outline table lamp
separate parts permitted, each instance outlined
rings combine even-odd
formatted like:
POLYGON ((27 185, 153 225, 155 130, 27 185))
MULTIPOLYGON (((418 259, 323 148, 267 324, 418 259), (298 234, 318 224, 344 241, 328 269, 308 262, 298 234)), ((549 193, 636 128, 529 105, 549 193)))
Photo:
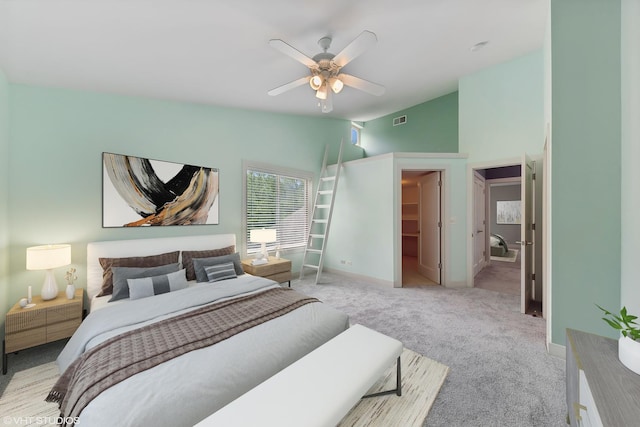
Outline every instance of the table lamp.
POLYGON ((48 245, 36 246, 27 248, 26 257, 26 270, 47 270, 41 292, 41 298, 45 300, 55 299, 58 293, 58 288, 55 277, 53 273, 53 269, 59 267, 71 264, 71 247, 67 244, 58 244, 54 245, 48 245))
POLYGON ((261 249, 260 253, 255 258, 268 260, 268 254, 266 248, 266 243, 276 242, 277 238, 277 233, 275 229, 255 229, 250 231, 250 242, 255 243, 261 243, 261 249))

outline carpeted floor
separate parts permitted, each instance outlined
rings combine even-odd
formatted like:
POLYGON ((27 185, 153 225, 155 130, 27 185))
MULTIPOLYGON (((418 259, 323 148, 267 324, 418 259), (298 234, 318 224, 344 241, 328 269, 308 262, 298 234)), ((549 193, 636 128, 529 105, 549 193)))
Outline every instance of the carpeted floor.
POLYGON ((517 251, 515 262, 494 261, 492 256, 492 261, 474 277, 474 287, 484 289, 520 296, 521 288, 521 260, 520 251, 517 251))
POLYGON ((408 348, 450 367, 450 372, 427 418, 425 426, 532 426, 565 426, 565 361, 545 353, 545 319, 519 314, 519 296, 481 289, 448 289, 437 286, 402 288, 389 288, 334 274, 324 273, 318 285, 314 285, 311 276, 301 281, 297 280, 292 283, 293 288, 314 296, 349 314, 352 323, 359 323, 400 340, 408 348))

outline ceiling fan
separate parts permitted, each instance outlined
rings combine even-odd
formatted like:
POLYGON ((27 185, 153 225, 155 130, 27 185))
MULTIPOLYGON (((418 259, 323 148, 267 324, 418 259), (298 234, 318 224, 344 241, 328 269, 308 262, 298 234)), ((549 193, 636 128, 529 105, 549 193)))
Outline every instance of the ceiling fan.
POLYGON ((329 37, 323 37, 317 42, 324 51, 311 58, 280 39, 273 39, 268 42, 271 46, 308 67, 310 71, 310 75, 298 79, 269 91, 268 95, 275 96, 308 83, 316 93, 322 113, 327 113, 333 110, 332 93, 339 94, 345 85, 376 96, 381 96, 385 91, 384 86, 341 72, 342 68, 378 41, 375 33, 365 30, 340 52, 336 56, 328 51, 333 40, 329 37))

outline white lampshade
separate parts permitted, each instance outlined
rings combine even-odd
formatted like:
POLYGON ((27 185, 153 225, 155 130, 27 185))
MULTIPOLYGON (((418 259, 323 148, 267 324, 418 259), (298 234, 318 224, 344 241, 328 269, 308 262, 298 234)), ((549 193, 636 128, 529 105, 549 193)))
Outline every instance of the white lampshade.
POLYGON ((330 79, 330 85, 333 92, 337 94, 341 92, 344 86, 344 84, 338 77, 334 77, 330 79))
POLYGON ((327 94, 328 90, 327 88, 327 84, 325 83, 318 89, 315 96, 319 99, 323 100, 327 99, 327 94))
POLYGON ((71 247, 67 244, 57 244, 55 245, 48 245, 36 246, 27 248, 26 263, 27 270, 44 270, 51 269, 71 264, 71 247))
POLYGON ((58 287, 52 269, 71 264, 71 247, 67 244, 58 244, 56 245, 47 245, 31 247, 27 248, 26 259, 26 266, 27 270, 47 270, 40 297, 44 300, 50 300, 55 298, 58 293, 58 287))
POLYGON ((269 243, 277 241, 277 233, 275 229, 255 229, 250 231, 250 241, 254 243, 269 243))
POLYGON ((313 90, 318 90, 322 85, 324 81, 321 75, 316 75, 312 77, 309 82, 310 86, 313 90))

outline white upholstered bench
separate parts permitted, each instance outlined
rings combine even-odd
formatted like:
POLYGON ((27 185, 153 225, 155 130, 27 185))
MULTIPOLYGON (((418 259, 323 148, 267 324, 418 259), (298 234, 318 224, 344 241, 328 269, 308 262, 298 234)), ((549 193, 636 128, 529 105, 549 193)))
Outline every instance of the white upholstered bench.
POLYGON ((403 348, 401 342, 360 325, 355 325, 222 408, 197 424, 198 427, 228 426, 248 426, 334 427, 362 397, 371 397, 392 393, 401 396, 401 381, 400 358, 403 348), (363 396, 395 361, 397 365, 397 389, 363 396))

